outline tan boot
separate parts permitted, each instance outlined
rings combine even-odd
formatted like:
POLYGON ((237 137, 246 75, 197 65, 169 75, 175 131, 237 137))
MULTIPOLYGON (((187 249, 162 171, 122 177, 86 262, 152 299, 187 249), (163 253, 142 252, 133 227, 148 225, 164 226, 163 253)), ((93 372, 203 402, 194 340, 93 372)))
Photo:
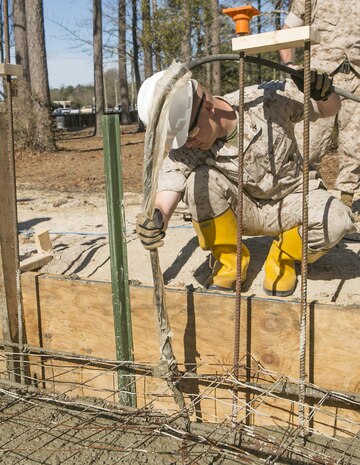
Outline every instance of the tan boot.
POLYGON ((344 192, 341 192, 341 202, 351 209, 352 209, 353 198, 353 194, 344 192))
MULTIPOLYGON (((223 290, 235 290, 237 267, 237 223, 235 215, 230 207, 222 214, 215 218, 201 222, 192 221, 198 236, 200 247, 204 250, 211 250, 212 253, 219 265, 214 267, 212 278, 212 283, 208 288, 223 290)), ((250 259, 249 249, 242 243, 242 282, 246 281, 246 274, 250 259)))
MULTIPOLYGON (((344 204, 352 210, 353 202, 353 194, 342 192, 341 193, 341 200, 343 204, 344 204)), ((356 223, 360 222, 360 212, 356 211, 353 211, 353 216, 355 224, 356 223)))
MULTIPOLYGON (((263 287, 266 294, 276 296, 286 296, 290 295, 294 292, 296 285, 296 279, 295 260, 301 261, 302 255, 302 240, 299 234, 298 226, 279 235, 279 240, 273 241, 265 263, 265 278, 263 283, 263 287)), ((328 251, 309 251, 308 258, 308 262, 313 263, 328 251)))

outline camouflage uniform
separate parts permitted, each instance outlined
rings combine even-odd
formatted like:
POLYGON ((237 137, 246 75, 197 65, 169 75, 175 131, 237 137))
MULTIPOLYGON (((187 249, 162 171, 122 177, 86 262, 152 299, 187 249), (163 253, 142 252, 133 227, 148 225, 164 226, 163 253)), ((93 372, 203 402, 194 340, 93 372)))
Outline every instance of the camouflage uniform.
MULTIPOLYGON (((360 96, 360 24, 359 20, 360 4, 359 0, 342 0, 338 6, 333 0, 312 0, 312 25, 321 32, 321 44, 311 46, 311 66, 327 72, 334 75, 334 84, 339 87, 356 95, 360 96), (341 65, 345 62, 349 62, 350 66, 341 65)), ((360 190, 360 141, 359 137, 360 123, 360 104, 349 99, 342 99, 342 107, 338 115, 339 135, 338 141, 339 161, 339 173, 336 183, 336 187, 343 192, 353 193, 360 190)), ((334 118, 326 118, 318 121, 311 129, 311 159, 316 167, 329 148, 334 122, 334 118)), ((291 28, 304 25, 305 0, 294 0, 289 14, 285 20, 285 25, 291 28)), ((303 130, 298 128, 299 134, 303 130)))
MULTIPOLYGON (((302 158, 297 145, 294 133, 294 124, 303 119, 303 103, 288 98, 286 90, 275 92, 274 86, 284 87, 284 83, 269 83, 265 91, 254 86, 245 89, 245 133, 244 184, 244 235, 275 235, 301 224, 302 174, 302 158)), ((208 151, 184 147, 170 152, 163 162, 158 180, 158 191, 170 191, 181 192, 183 200, 188 206, 195 221, 200 222, 220 215, 231 206, 236 213, 237 202, 238 150, 235 137, 228 141, 218 139, 208 151)), ((315 250, 322 250, 330 248, 342 239, 344 234, 355 231, 350 210, 325 190, 316 172, 310 172, 309 248, 315 250)), ((238 91, 223 97, 237 111, 238 91)), ((319 115, 316 103, 312 101, 311 121, 315 121, 319 115)), ((295 84, 288 80, 286 85, 293 89, 295 84)), ((298 92, 300 99, 303 95, 298 92)))

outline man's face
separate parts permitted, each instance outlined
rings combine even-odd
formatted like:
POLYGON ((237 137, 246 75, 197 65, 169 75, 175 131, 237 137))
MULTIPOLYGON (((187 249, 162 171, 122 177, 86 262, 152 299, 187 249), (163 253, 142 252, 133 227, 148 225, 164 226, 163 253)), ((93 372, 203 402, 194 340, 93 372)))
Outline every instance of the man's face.
POLYGON ((199 84, 195 95, 189 129, 189 134, 185 146, 188 147, 193 147, 203 151, 210 149, 216 139, 213 129, 210 115, 211 113, 212 103, 208 101, 206 92, 200 84, 199 84))

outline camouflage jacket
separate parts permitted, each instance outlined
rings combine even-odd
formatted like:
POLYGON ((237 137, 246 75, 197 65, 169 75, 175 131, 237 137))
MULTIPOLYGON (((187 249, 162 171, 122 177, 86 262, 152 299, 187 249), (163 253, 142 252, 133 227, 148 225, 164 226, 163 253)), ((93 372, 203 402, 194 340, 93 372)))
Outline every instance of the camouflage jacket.
MULTIPOLYGON (((336 2, 333 0, 312 0, 312 25, 321 33, 321 44, 311 46, 312 53, 311 56, 311 66, 321 69, 330 73, 333 71, 347 58, 355 71, 360 75, 360 0, 341 0, 341 2, 336 2)), ((304 25, 305 7, 305 0, 293 0, 292 6, 289 14, 286 18, 284 24, 291 28, 304 25)))
MULTIPOLYGON (((288 98, 286 90, 276 90, 276 88, 286 88, 283 82, 275 82, 254 86, 245 88, 244 139, 244 188, 249 195, 256 199, 266 199, 279 200, 295 190, 299 189, 302 183, 302 159, 294 134, 294 125, 303 119, 303 110, 302 95, 297 91, 299 101, 288 98)), ((184 192, 187 178, 196 167, 202 164, 206 164, 218 170, 236 184, 238 177, 238 149, 236 136, 231 141, 217 140, 209 150, 203 151, 193 148, 184 147, 170 152, 163 161, 158 180, 158 191, 167 191, 184 192)), ((238 112, 239 92, 237 91, 222 97, 238 112)), ((316 103, 312 101, 310 120, 315 121, 319 116, 318 109, 316 103)), ((286 81, 286 86, 291 86, 294 95, 294 84, 290 81, 286 81)), ((311 177, 316 177, 314 172, 311 177)))

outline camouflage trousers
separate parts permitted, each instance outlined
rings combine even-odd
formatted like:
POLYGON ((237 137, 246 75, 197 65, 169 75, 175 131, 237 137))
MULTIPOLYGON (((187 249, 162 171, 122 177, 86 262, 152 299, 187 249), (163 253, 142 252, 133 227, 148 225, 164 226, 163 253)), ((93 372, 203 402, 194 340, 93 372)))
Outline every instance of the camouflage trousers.
MULTIPOLYGON (((320 162, 324 155, 329 152, 330 146, 333 138, 332 134, 336 123, 338 128, 338 141, 339 173, 336 182, 336 188, 342 192, 353 193, 360 192, 360 103, 347 99, 342 98, 342 106, 336 118, 322 118, 311 124, 310 131, 310 162, 314 168, 319 169, 320 162)), ((337 74, 334 79, 334 84, 339 87, 360 97, 360 78, 353 73, 349 74, 337 74)), ((300 151, 302 151, 303 137, 303 122, 296 124, 295 132, 300 151)))
MULTIPOLYGON (((308 242, 310 250, 327 250, 337 244, 345 234, 352 233, 356 231, 351 210, 324 189, 320 180, 310 180, 309 207, 309 225, 308 242)), ((192 172, 187 181, 183 199, 188 206, 194 220, 200 222, 219 216, 231 207, 235 213, 237 209, 237 185, 217 170, 207 165, 201 165, 192 172)), ((252 236, 264 235, 275 236, 282 232, 302 224, 302 192, 295 192, 278 201, 253 199, 244 192, 243 221, 243 235, 252 236)))

